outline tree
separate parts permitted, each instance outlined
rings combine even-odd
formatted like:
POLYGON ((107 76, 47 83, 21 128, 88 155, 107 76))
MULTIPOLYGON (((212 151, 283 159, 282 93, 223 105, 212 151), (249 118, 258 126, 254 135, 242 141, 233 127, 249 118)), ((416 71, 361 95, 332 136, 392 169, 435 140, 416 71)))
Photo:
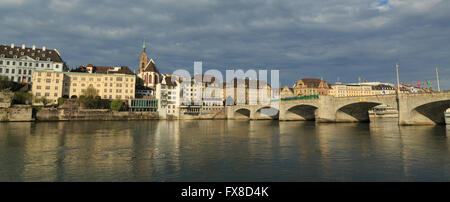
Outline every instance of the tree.
POLYGON ((82 89, 82 91, 81 95, 84 96, 88 97, 90 96, 94 98, 98 96, 98 90, 96 89, 92 86, 88 86, 86 89, 82 89))
POLYGON ((58 106, 59 106, 63 105, 66 99, 61 97, 59 98, 58 98, 57 102, 58 100, 58 106))
POLYGON ((48 104, 52 101, 46 97, 42 97, 38 99, 38 102, 41 102, 44 106, 48 106, 46 105, 48 104))
POLYGON ((13 83, 9 80, 10 79, 6 76, 1 75, 0 78, 0 90, 9 89, 11 89, 13 85, 13 83))
POLYGON ((122 107, 123 103, 120 99, 116 99, 112 101, 111 104, 111 110, 114 111, 119 111, 122 107))
POLYGON ((81 94, 79 98, 80 103, 85 107, 90 108, 97 108, 99 104, 100 98, 98 95, 98 90, 91 86, 90 86, 85 89, 83 89, 81 94))
POLYGON ((13 102, 15 104, 31 104, 33 96, 31 93, 27 92, 16 92, 14 93, 13 102))

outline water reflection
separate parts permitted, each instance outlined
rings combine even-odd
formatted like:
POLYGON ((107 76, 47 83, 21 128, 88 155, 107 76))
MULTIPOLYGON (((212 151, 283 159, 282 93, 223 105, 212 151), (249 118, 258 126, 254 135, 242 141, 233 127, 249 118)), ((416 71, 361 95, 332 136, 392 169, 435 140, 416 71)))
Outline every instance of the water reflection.
POLYGON ((0 123, 0 181, 448 181, 450 177, 449 139, 450 128, 446 126, 429 127, 425 126, 398 127, 395 122, 376 122, 369 124, 317 124, 313 122, 243 121, 220 120, 186 121, 72 122, 36 122, 0 123))

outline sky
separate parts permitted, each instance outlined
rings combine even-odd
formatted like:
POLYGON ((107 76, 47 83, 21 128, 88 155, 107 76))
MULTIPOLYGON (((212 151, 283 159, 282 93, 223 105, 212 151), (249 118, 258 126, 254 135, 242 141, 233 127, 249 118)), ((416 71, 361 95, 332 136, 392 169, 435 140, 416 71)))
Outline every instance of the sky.
POLYGON ((194 61, 203 61, 203 71, 210 69, 228 70, 233 69, 254 69, 279 70, 281 85, 292 86, 296 80, 303 78, 322 78, 329 82, 357 82, 359 77, 363 80, 389 82, 395 82, 395 64, 399 62, 401 83, 415 83, 430 80, 436 85, 435 67, 438 67, 442 89, 450 89, 450 1, 446 0, 249 0, 242 1, 183 0, 132 0, 128 1, 108 0, 98 1, 76 0, 0 0, 0 43, 42 47, 58 50, 70 68, 88 64, 101 65, 128 66, 133 69, 137 69, 144 38, 147 43, 147 54, 152 57, 161 73, 171 73, 178 69, 185 69, 193 73, 194 61))

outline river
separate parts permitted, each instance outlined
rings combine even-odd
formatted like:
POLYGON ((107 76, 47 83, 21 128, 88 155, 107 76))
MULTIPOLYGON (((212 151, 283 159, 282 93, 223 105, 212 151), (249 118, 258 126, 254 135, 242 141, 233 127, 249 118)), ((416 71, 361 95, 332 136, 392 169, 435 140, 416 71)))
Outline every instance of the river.
POLYGON ((388 122, 344 124, 317 124, 312 122, 244 121, 220 120, 185 120, 181 121, 84 121, 62 122, 0 122, 0 181, 193 181, 433 181, 450 181, 450 171, 449 126, 415 126, 399 127, 396 123, 388 122))

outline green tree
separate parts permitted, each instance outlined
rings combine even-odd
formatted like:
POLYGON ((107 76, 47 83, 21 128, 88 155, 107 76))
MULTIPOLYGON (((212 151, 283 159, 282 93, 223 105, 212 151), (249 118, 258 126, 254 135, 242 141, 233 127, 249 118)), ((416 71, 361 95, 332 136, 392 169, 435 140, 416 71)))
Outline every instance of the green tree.
POLYGON ((57 102, 58 100, 58 106, 59 106, 63 105, 66 99, 61 97, 59 98, 58 98, 57 102))
POLYGON ((82 89, 81 95, 84 96, 88 97, 90 96, 94 98, 98 96, 98 90, 96 89, 92 86, 88 86, 86 89, 82 89))
POLYGON ((0 78, 0 90, 9 89, 11 89, 13 85, 13 81, 12 83, 7 76, 5 76, 1 75, 0 78))
POLYGON ((51 100, 46 97, 42 97, 38 99, 38 102, 40 102, 45 106, 47 106, 50 102, 51 104, 51 100))
POLYGON ((14 95, 13 100, 13 104, 31 104, 33 96, 31 93, 27 92, 15 92, 14 95))
POLYGON ((98 95, 98 90, 91 86, 90 86, 85 89, 83 89, 81 94, 79 98, 78 98, 80 102, 84 107, 91 108, 97 108, 101 99, 100 98, 98 95))
POLYGON ((114 111, 119 111, 122 107, 123 103, 120 99, 116 99, 112 101, 111 104, 111 110, 114 111))

